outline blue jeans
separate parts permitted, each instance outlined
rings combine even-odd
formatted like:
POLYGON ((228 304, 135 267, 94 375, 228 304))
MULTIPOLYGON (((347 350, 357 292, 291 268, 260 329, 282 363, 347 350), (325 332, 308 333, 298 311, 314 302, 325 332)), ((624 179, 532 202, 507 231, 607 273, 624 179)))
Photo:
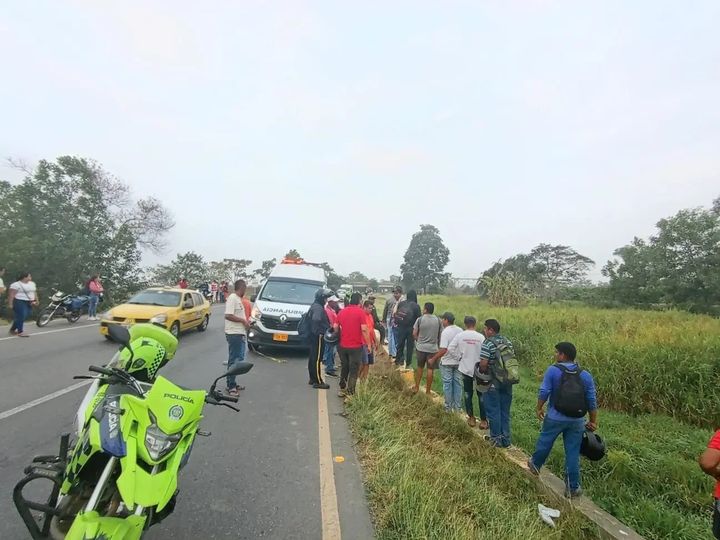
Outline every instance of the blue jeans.
POLYGON ((325 373, 334 373, 335 371, 334 357, 336 349, 336 344, 332 344, 326 343, 325 345, 324 356, 323 360, 325 367, 325 373))
POLYGON ((512 400, 512 385, 508 384, 500 384, 495 381, 485 393, 483 398, 485 411, 489 422, 490 436, 494 445, 501 447, 508 447, 511 443, 511 438, 510 411, 512 400))
POLYGON ((394 358, 397 353, 396 347, 395 330, 392 324, 392 317, 387 318, 387 330, 388 348, 389 356, 394 358))
POLYGON ((13 300, 13 308, 14 316, 13 323, 10 330, 19 333, 23 333, 24 329, 24 322, 30 314, 33 309, 30 301, 16 299, 13 300))
POLYGON ((97 310, 97 306, 99 302, 99 295, 94 293, 90 293, 88 301, 88 317, 95 317, 97 310))
POLYGON ((482 393, 475 390, 474 377, 469 376, 461 373, 461 377, 463 386, 463 390, 465 405, 465 411, 469 417, 475 417, 474 412, 473 395, 477 393, 479 409, 479 414, 481 421, 486 421, 487 419, 486 411, 484 406, 482 393))
POLYGON ((446 366, 441 364, 440 367, 446 411, 458 411, 462 410, 461 400, 463 384, 462 374, 458 369, 458 365, 450 365, 446 366))
POLYGON ((531 458, 534 466, 539 469, 544 465, 558 436, 562 433, 565 453, 565 485, 574 491, 580 487, 580 451, 585 425, 585 418, 568 421, 552 420, 546 416, 543 422, 542 430, 537 441, 535 451, 531 458))
MULTIPOLYGON (((246 336, 242 334, 226 334, 226 339, 228 343, 229 356, 228 357, 228 370, 237 362, 241 362, 245 360, 246 346, 246 336)), ((227 376, 227 388, 230 389, 237 387, 236 376, 227 376)))

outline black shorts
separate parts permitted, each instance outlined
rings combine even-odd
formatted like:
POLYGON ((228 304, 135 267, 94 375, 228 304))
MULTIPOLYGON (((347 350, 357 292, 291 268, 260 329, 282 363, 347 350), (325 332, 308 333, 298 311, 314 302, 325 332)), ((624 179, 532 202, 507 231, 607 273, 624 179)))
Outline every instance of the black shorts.
POLYGON ((720 499, 716 499, 714 502, 713 521, 713 534, 716 539, 720 539, 720 499))
POLYGON ((417 362, 417 367, 421 369, 426 367, 426 363, 428 369, 436 369, 438 363, 437 361, 433 363, 428 361, 436 354, 434 353, 429 353, 416 350, 417 362))

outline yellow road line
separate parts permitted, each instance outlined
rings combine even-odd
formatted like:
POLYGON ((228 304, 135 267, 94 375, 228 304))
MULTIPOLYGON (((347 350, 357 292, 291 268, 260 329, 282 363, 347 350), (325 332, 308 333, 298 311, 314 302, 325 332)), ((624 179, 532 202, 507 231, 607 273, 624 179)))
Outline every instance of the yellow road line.
POLYGON ((318 396, 319 453, 320 477, 322 536, 322 540, 341 540, 341 533, 334 473, 327 402, 327 392, 321 390, 317 392, 318 396))

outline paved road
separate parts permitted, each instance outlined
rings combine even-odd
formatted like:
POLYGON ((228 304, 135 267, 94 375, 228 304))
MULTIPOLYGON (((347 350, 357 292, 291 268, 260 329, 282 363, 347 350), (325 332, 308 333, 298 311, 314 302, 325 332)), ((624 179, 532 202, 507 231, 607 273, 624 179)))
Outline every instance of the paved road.
MULTIPOLYGON (((338 464, 326 459, 325 470, 333 474, 341 532, 344 539, 368 539, 374 537, 359 468, 339 399, 332 388, 325 399, 318 399, 318 391, 308 387, 306 362, 301 355, 273 352, 279 363, 252 353, 248 358, 256 367, 242 379, 246 389, 239 400, 240 414, 220 407, 206 407, 203 429, 212 432, 212 438, 198 438, 189 464, 181 475, 179 500, 174 514, 150 531, 149 539, 245 538, 334 539, 326 510, 324 529, 321 508, 321 447, 319 441, 319 422, 328 417, 332 455, 324 451, 325 456, 343 456, 346 461, 338 464), (320 406, 326 401, 329 415, 318 414, 320 406)), ((0 333, 0 485, 5 494, 0 497, 0 539, 29 538, 11 502, 12 487, 33 455, 55 453, 60 433, 71 430, 74 414, 85 392, 84 386, 23 410, 22 406, 73 385, 72 375, 86 373, 87 365, 107 362, 117 348, 101 338, 95 324, 83 323, 70 327, 63 321, 55 321, 28 339, 6 338, 0 333)), ((162 372, 179 385, 204 389, 223 371, 226 352, 220 312, 216 306, 209 329, 204 333, 192 332, 182 336, 176 357, 162 372)), ((331 490, 325 489, 324 508, 332 507, 331 490)))

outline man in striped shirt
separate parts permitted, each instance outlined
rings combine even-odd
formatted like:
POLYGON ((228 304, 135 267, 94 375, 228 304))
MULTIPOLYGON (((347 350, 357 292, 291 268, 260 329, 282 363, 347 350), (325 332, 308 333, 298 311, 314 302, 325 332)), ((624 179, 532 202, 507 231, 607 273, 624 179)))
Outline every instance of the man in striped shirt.
POLYGON ((505 448, 511 446, 511 436, 510 413, 512 398, 512 384, 499 382, 493 374, 493 369, 498 353, 496 343, 503 341, 512 346, 511 342, 500 334, 500 323, 494 319, 485 320, 484 333, 486 339, 482 345, 480 355, 480 369, 484 372, 488 372, 493 376, 488 389, 484 394, 483 402, 489 423, 490 434, 488 438, 495 446, 505 448))

